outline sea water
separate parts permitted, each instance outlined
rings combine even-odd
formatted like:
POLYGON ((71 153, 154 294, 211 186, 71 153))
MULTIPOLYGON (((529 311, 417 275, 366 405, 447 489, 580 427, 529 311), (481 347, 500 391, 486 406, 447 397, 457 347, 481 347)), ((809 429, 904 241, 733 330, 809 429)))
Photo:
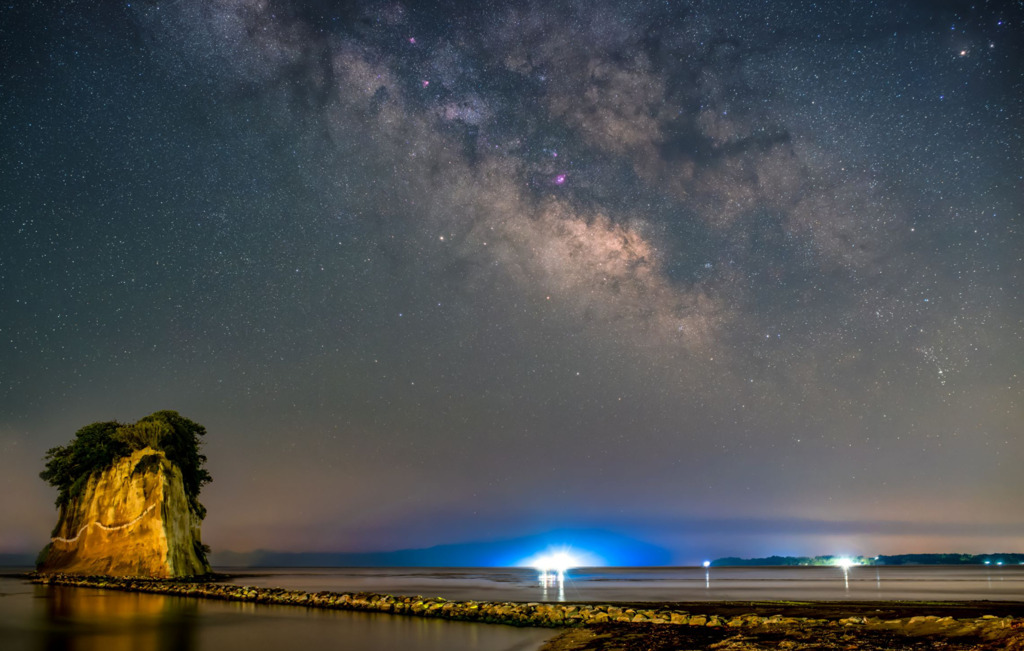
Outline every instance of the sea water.
POLYGON ((0 578, 0 648, 4 651, 37 651, 53 649, 73 649, 80 651, 204 651, 322 649, 344 649, 348 651, 406 650, 417 651, 533 651, 556 633, 549 629, 521 628, 379 614, 310 609, 299 607, 273 606, 149 594, 57 586, 37 586, 16 578, 0 578))
POLYGON ((453 600, 584 602, 738 601, 803 600, 845 601, 904 600, 933 601, 995 600, 1024 602, 1024 566, 992 566, 856 566, 852 567, 662 568, 580 568, 569 570, 560 577, 550 574, 544 577, 529 568, 289 568, 222 571, 239 573, 230 581, 237 584, 311 591, 376 592, 400 595, 438 596, 453 600))
MULTIPOLYGON (((11 651, 75 648, 83 651, 125 649, 142 651, 325 648, 342 648, 355 651, 383 649, 533 651, 555 634, 551 630, 480 624, 372 613, 346 612, 56 586, 39 586, 11 576, 0 579, 0 650, 11 651)), ((231 583, 312 591, 362 591, 494 601, 748 601, 787 600, 864 601, 883 600, 967 601, 980 600, 1024 602, 1024 566, 854 567, 845 570, 835 567, 734 568, 598 568, 570 570, 563 575, 542 577, 530 569, 414 568, 216 569, 233 575, 231 583)))

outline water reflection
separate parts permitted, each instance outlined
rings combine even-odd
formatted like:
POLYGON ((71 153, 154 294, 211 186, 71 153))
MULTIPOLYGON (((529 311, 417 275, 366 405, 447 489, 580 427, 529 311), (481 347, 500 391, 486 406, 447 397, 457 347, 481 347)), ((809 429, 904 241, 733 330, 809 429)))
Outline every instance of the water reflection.
POLYGON ((551 596, 548 588, 557 587, 557 601, 561 602, 565 602, 565 595, 564 586, 565 580, 563 572, 552 572, 542 571, 539 576, 539 582, 542 590, 541 601, 547 601, 551 600, 551 596))
POLYGON ((334 611, 277 606, 56 586, 35 586, 18 579, 0 578, 0 651, 31 651, 69 649, 77 651, 222 651, 262 649, 343 648, 347 651, 376 651, 380 649, 405 649, 419 651, 471 651, 475 650, 518 651, 537 648, 553 634, 548 630, 450 621, 383 614, 334 611))
MULTIPOLYGON (((755 568, 733 567, 632 568, 578 568, 565 575, 565 598, 572 601, 835 600, 855 599, 912 600, 999 600, 1024 601, 1024 565, 999 567, 961 566, 855 566, 845 580, 840 580, 838 567, 773 567, 755 568), (716 573, 712 591, 709 572, 716 573), (869 570, 875 572, 875 582, 870 581, 869 570)), ((311 570, 282 569, 261 570, 238 578, 234 583, 315 591, 373 591, 409 595, 421 594, 459 600, 529 601, 558 599, 557 575, 548 583, 546 597, 537 571, 530 568, 338 568, 311 570)))
POLYGON ((53 586, 47 587, 37 586, 35 603, 43 610, 42 618, 48 625, 43 628, 46 640, 45 649, 71 648, 84 651, 158 651, 195 648, 196 601, 178 599, 167 596, 53 586))

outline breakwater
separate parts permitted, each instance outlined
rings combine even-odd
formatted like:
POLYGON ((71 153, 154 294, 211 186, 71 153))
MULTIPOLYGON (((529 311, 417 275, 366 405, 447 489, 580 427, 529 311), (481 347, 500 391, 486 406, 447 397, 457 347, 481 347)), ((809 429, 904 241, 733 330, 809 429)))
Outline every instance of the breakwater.
POLYGON ((203 581, 157 580, 53 574, 29 574, 30 581, 39 584, 105 589, 262 604, 340 610, 387 613, 400 615, 521 626, 565 628, 619 623, 713 628, 774 629, 801 629, 830 628, 886 630, 910 635, 972 636, 984 639, 998 638, 1024 629, 1024 619, 1019 617, 987 615, 965 618, 919 615, 890 619, 862 615, 828 618, 786 616, 780 613, 764 614, 773 604, 758 603, 758 612, 727 614, 692 613, 686 610, 642 604, 615 604, 528 602, 455 601, 444 599, 362 592, 311 592, 203 581))

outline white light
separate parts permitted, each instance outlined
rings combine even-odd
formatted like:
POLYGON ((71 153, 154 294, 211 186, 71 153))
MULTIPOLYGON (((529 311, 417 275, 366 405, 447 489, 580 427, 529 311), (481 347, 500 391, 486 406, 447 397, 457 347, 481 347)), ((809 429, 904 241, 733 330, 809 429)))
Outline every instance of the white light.
POLYGON ((711 561, 709 561, 705 560, 703 563, 703 567, 707 568, 710 567, 711 563, 711 561))
POLYGON ((836 560, 835 564, 841 567, 846 570, 853 566, 858 565, 858 563, 853 560, 849 558, 844 557, 836 560))
POLYGON ((562 574, 571 569, 581 567, 593 567, 603 565, 602 560, 590 553, 573 551, 566 547, 552 548, 521 561, 518 565, 522 567, 529 567, 535 569, 543 574, 548 573, 562 574))
POLYGON ((567 552, 554 552, 537 557, 533 562, 533 567, 539 571, 546 573, 549 572, 555 572, 561 574, 570 569, 579 566, 579 560, 567 552))

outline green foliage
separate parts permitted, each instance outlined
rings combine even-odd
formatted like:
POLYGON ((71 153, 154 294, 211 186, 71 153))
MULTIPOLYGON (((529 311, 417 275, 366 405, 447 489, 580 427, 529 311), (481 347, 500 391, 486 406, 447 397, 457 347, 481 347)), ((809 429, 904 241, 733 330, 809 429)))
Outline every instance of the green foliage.
POLYGON ((96 470, 101 470, 111 466, 116 459, 130 453, 128 446, 113 436, 121 424, 114 421, 93 423, 78 430, 70 445, 51 448, 45 455, 46 462, 45 469, 40 473, 40 477, 58 489, 57 506, 62 506, 80 493, 90 475, 96 470))
POLYGON ((199 453, 201 438, 206 432, 205 428, 173 411, 166 410, 154 413, 131 425, 124 425, 115 421, 94 423, 80 429, 68 445, 55 447, 46 452, 46 467, 39 476, 58 489, 57 506, 63 506, 81 493, 92 474, 108 469, 118 458, 130 456, 133 451, 149 447, 164 453, 181 471, 185 492, 194 513, 200 518, 205 517, 206 510, 197 499, 202 487, 213 479, 203 467, 207 457, 199 453))
POLYGON ((941 565, 989 564, 996 565, 1002 564, 1011 565, 1024 564, 1024 553, 983 554, 945 553, 941 554, 935 553, 922 554, 882 555, 878 557, 878 564, 891 565, 941 565))
POLYGON ((37 568, 45 563, 49 556, 50 552, 52 548, 52 541, 51 543, 47 543, 44 547, 38 554, 35 561, 35 564, 37 568))
POLYGON ((198 540, 194 540, 193 543, 194 551, 198 559, 205 565, 209 565, 208 555, 212 549, 207 545, 203 544, 198 540))
POLYGON ((114 438, 124 443, 134 450, 150 447, 155 449, 159 449, 164 438, 173 434, 173 428, 164 421, 150 421, 142 420, 132 425, 122 426, 115 431, 114 438))
POLYGON ((150 415, 140 420, 136 425, 143 425, 150 428, 158 428, 164 432, 159 444, 155 449, 162 450, 170 460, 178 466, 182 473, 185 492, 194 511, 200 519, 205 518, 206 510, 198 501, 198 496, 203 486, 212 481, 212 477, 204 467, 207 457, 198 451, 202 442, 200 438, 206 434, 206 428, 180 415, 176 411, 164 410, 150 415))

